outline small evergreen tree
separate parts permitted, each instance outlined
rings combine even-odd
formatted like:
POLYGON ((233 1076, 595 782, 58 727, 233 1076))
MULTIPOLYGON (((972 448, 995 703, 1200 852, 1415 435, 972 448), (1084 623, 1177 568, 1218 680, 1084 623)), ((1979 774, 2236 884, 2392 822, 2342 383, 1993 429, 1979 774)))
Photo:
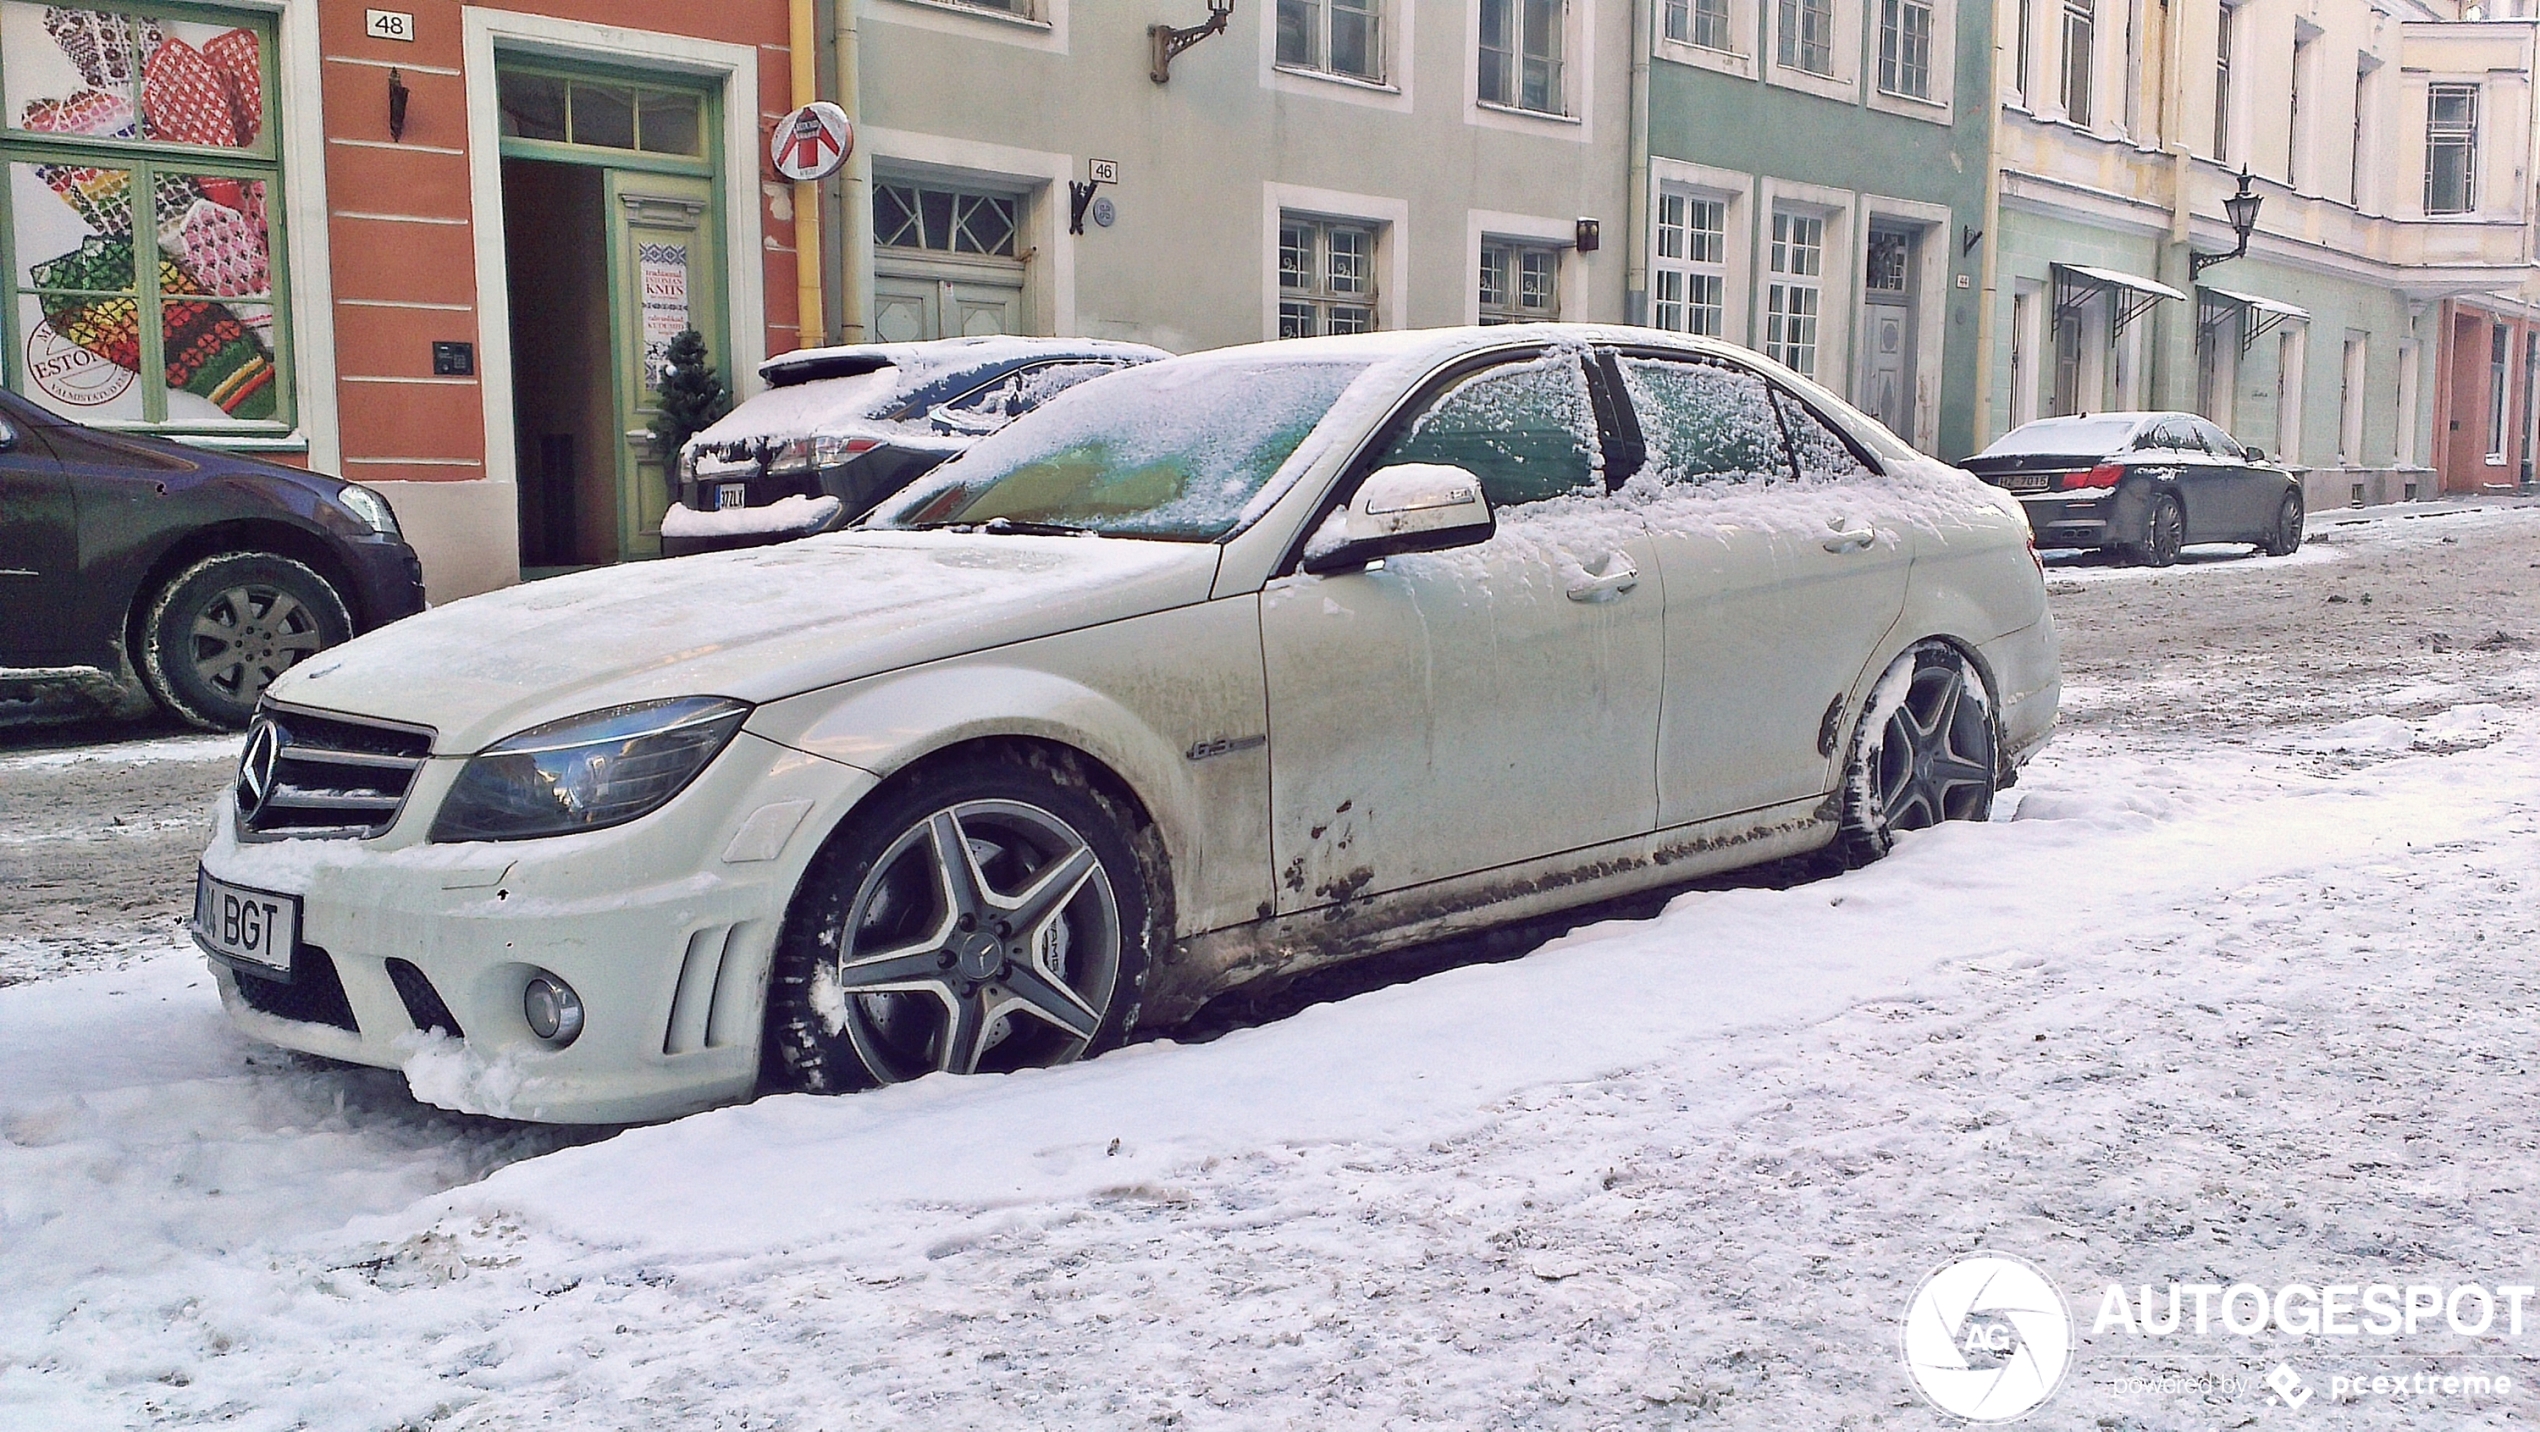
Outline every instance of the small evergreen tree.
POLYGON ((712 424, 731 409, 730 395, 719 372, 708 363, 705 339, 692 327, 673 336, 666 347, 659 391, 659 405, 649 427, 657 457, 675 468, 680 450, 691 435, 712 424))

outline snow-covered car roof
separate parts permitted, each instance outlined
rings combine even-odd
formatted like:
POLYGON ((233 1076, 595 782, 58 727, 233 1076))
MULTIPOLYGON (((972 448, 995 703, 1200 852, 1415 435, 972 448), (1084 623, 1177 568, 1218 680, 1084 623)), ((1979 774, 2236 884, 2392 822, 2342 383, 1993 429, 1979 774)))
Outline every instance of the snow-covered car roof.
POLYGON ((1079 338, 982 337, 803 349, 768 360, 758 370, 772 385, 688 440, 691 447, 739 441, 863 435, 957 451, 970 438, 938 433, 925 421, 891 421, 892 415, 932 387, 1036 362, 1076 360, 1142 364, 1173 356, 1165 350, 1142 344, 1079 338))

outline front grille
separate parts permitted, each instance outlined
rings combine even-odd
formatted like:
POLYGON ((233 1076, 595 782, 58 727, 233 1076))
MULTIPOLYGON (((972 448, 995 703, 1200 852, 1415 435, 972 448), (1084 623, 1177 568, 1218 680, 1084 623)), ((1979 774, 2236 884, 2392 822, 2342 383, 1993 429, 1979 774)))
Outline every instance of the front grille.
POLYGON ((385 960, 385 969, 417 1030, 425 1032, 439 1031, 453 1038, 464 1038, 464 1031, 426 976, 411 962, 396 958, 385 960))
POLYGON ((392 825, 431 747, 434 732, 428 728, 313 713, 268 703, 250 730, 235 795, 245 832, 269 837, 362 838, 380 835, 392 825), (273 732, 269 769, 257 769, 268 726, 273 732), (260 800, 253 786, 260 779, 264 784, 260 800))
POLYGON ((240 996, 251 1008, 282 1019, 327 1025, 358 1034, 358 1026, 331 956, 323 948, 302 944, 292 954, 292 978, 288 983, 268 979, 232 967, 240 996))

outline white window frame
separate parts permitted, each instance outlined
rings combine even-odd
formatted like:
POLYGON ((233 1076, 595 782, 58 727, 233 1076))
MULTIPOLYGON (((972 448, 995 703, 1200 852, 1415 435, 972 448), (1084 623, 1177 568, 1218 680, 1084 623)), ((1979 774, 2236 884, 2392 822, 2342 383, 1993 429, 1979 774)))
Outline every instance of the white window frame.
POLYGON ((1861 0, 1832 0, 1831 73, 1819 74, 1792 66, 1783 66, 1779 60, 1782 3, 1778 0, 1761 0, 1762 32, 1758 49, 1768 83, 1851 103, 1860 84, 1860 71, 1863 60, 1863 27, 1870 8, 1861 0))
POLYGON ((2363 466, 2366 404, 2370 338, 2367 332, 2349 330, 2345 336, 2341 360, 2338 432, 2338 461, 2342 467, 2363 466))
MULTIPOLYGON (((1543 136, 1564 137, 1584 145, 1595 142, 1595 80, 1602 56, 1594 42, 1598 0, 1565 0, 1564 76, 1564 114, 1555 114, 1521 109, 1482 100, 1479 91, 1482 0, 1465 0, 1465 28, 1463 51, 1465 121, 1468 125, 1543 136)), ((1606 0, 1610 3, 1624 3, 1628 0, 1606 0)))
POLYGON ((2512 330, 2500 319, 2491 318, 2481 364, 2489 410, 2487 419, 2488 435, 2482 460, 2485 466, 2497 467, 2506 465, 2511 439, 2511 412, 2513 353, 2512 330))
POLYGON ((1582 270, 1586 261, 1576 250, 1576 220, 1485 210, 1468 210, 1466 226, 1466 280, 1461 322, 1472 325, 1481 321, 1478 276, 1484 242, 1500 242, 1557 250, 1556 311, 1553 317, 1560 321, 1580 321, 1586 316, 1582 270))
POLYGON ((1945 126, 1954 122, 1956 77, 1955 70, 1959 0, 1925 0, 1932 17, 1930 92, 1928 98, 1890 93, 1880 89, 1878 43, 1880 10, 1879 0, 1870 0, 1863 13, 1872 30, 1869 59, 1870 73, 1865 89, 1867 105, 1875 110, 1919 119, 1945 126))
POLYGON ((877 21, 1059 54, 1069 52, 1071 0, 1031 0, 1031 15, 1017 15, 958 0, 885 0, 881 3, 859 6, 860 15, 877 21))
POLYGON ((2099 73, 2102 23, 2099 10, 2110 0, 2053 0, 2057 62, 2055 90, 2055 112, 2064 120, 2086 130, 2096 130, 2104 122, 2104 107, 2098 102, 2104 90, 2099 73), (2086 10, 2090 39, 2089 51, 2080 57, 2079 70, 2088 112, 2078 119, 2072 112, 2074 57, 2070 54, 2074 12, 2086 10))
MULTIPOLYGON (((1017 192, 1026 200, 1018 216, 1018 252, 1024 256, 1023 301, 1027 331, 1063 336, 1076 334, 1075 246, 1063 241, 1064 203, 1064 185, 1082 172, 1074 156, 928 134, 869 126, 858 129, 858 144, 873 167, 902 182, 939 182, 949 187, 1017 192)), ((859 317, 869 328, 873 316, 869 311, 859 317)), ((863 263, 873 262, 869 248, 863 263)))
POLYGON ((2395 398, 2394 464, 2402 469, 2418 465, 2418 410, 2425 356, 2432 350, 2417 339, 2401 339, 2398 352, 2399 364, 2395 398))
MULTIPOLYGON (((1757 72, 1756 52, 1760 23, 1760 0, 1721 0, 1728 10, 1728 48, 1712 48, 1670 38, 1667 33, 1668 9, 1673 0, 1655 0, 1651 13, 1653 29, 1652 52, 1656 59, 1700 67, 1752 80, 1757 72)), ((1680 0, 1689 6, 1693 0, 1680 0)))
POLYGON ((1259 81, 1263 89, 1409 114, 1413 107, 1414 66, 1407 61, 1413 51, 1417 5, 1413 0, 1380 0, 1378 11, 1383 78, 1372 81, 1344 73, 1287 66, 1278 62, 1275 9, 1265 0, 1265 18, 1259 29, 1259 81))
POLYGON ((2307 356, 2308 326, 2302 322, 2288 322, 2279 328, 2277 382, 2276 449, 2270 456, 2285 466, 2297 466, 2301 460, 2307 356))
POLYGON ((2036 420, 2043 412, 2045 391, 2041 380, 2052 371, 2052 361, 2044 319, 2052 301, 2048 286, 2036 280, 2023 279, 2014 281, 2008 352, 2005 358, 2005 374, 2010 387, 2006 431, 2036 420))
POLYGON ((2424 86, 2425 98, 2418 123, 2421 139, 2417 208, 2426 218, 2440 220, 2474 219, 2480 213, 2480 204, 2490 187, 2480 171, 2482 130, 2487 126, 2486 85, 2479 80, 2466 78, 2430 79, 2424 86), (2467 207, 2457 210, 2433 210, 2425 202, 2431 197, 2434 153, 2433 106, 2437 90, 2469 90, 2472 106, 2466 163, 2467 207))
POLYGON ((2383 85, 2378 77, 2382 61, 2369 53, 2358 55, 2350 130, 2349 205, 2359 213, 2372 212, 2377 195, 2372 192, 2379 176, 2377 115, 2383 85))
POLYGON ((1405 298, 1409 283, 1407 251, 1408 200, 1265 182, 1263 189, 1261 268, 1263 291, 1262 335, 1265 340, 1277 340, 1280 329, 1280 229, 1289 216, 1366 226, 1376 232, 1377 326, 1381 332, 1407 327, 1405 298))
MULTIPOLYGON (((1752 175, 1653 156, 1650 162, 1651 286, 1646 299, 1645 321, 1655 324, 1657 296, 1656 273, 1671 261, 1660 258, 1657 228, 1663 195, 1670 190, 1724 204, 1725 253, 1717 271, 1722 279, 1721 337, 1752 347, 1749 314, 1753 288, 1755 227, 1750 206, 1755 181, 1752 175)), ((1679 263, 1678 269, 1690 272, 1693 266, 1679 263)))
MULTIPOLYGON (((1945 205, 1871 195, 1860 200, 1863 216, 1849 262, 1855 286, 1855 331, 1866 331, 1866 268, 1869 231, 1882 220, 1891 229, 1916 231, 1915 291, 1916 295, 1914 370, 1916 377, 1912 432, 1898 434, 1925 452, 1938 446, 1938 402, 1944 371, 1954 213, 1945 205)), ((1866 395, 1866 350, 1849 369, 1855 397, 1866 395)))
POLYGON ((1772 215, 1778 211, 1794 211, 1825 220, 1825 258, 1817 281, 1820 289, 1817 350, 1813 377, 1829 389, 1840 389, 1851 372, 1853 319, 1859 303, 1860 267, 1865 261, 1857 198, 1851 191, 1766 178, 1758 184, 1747 346, 1763 352, 1771 284, 1769 249, 1772 215))
POLYGON ((2324 191, 2319 179, 2314 138, 2318 130, 2320 47, 2315 43, 2324 31, 2296 16, 2288 77, 2286 163, 2286 186, 2297 194, 2316 195, 2324 191))
POLYGON ((2253 87, 2248 81, 2246 58, 2248 39, 2239 4, 2226 0, 2216 8, 2217 32, 2214 44, 2208 48, 2205 92, 2209 100, 2209 123, 2220 123, 2222 133, 2207 132, 2208 156, 2228 169, 2238 167, 2235 156, 2245 152, 2250 124, 2248 96, 2253 87), (2230 43, 2226 48, 2220 30, 2223 16, 2231 16, 2230 43))

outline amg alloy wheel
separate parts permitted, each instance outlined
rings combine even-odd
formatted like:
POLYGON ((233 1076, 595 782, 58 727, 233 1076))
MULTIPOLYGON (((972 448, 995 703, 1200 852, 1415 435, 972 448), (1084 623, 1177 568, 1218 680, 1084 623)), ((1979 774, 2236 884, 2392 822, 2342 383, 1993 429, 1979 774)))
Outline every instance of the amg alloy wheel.
POLYGON ((770 994, 768 1074, 782 1084, 830 1092, 903 1081, 936 1072, 997 1072, 1069 1062, 1114 1044, 1134 1022, 1151 950, 1161 939, 1150 890, 1163 865, 1152 835, 1067 764, 1037 757, 956 766, 907 783, 854 820, 808 872, 781 940, 770 994))
POLYGON ((1898 656, 1878 682, 1857 729, 1843 784, 1840 839, 1846 857, 1856 866, 1880 858, 1891 849, 1897 834, 1951 820, 1989 819, 1998 776, 1998 745, 1989 695, 1982 681, 1955 647, 1927 641, 1898 656))

